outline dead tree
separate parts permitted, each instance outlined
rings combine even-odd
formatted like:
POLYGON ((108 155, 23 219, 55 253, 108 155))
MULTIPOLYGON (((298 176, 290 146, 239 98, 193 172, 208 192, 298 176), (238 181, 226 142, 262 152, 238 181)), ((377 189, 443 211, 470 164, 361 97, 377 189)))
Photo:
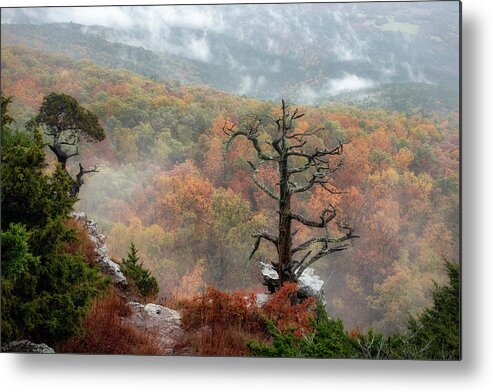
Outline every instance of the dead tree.
POLYGON ((264 125, 260 118, 254 117, 245 127, 239 128, 237 124, 230 125, 224 124, 223 131, 228 137, 226 148, 236 137, 244 137, 250 141, 256 151, 257 162, 247 161, 253 170, 252 180, 260 189, 277 202, 278 208, 278 234, 274 235, 265 230, 254 234, 255 242, 250 256, 250 260, 259 248, 262 239, 276 246, 278 258, 272 264, 278 273, 279 279, 278 288, 286 281, 297 281, 305 269, 323 257, 347 249, 352 238, 357 238, 352 228, 336 219, 337 210, 330 203, 321 213, 318 220, 314 220, 292 211, 291 203, 292 197, 318 186, 333 194, 340 193, 329 182, 331 175, 342 167, 343 162, 342 157, 333 162, 335 158, 342 156, 344 143, 340 142, 335 148, 316 149, 310 152, 304 150, 308 138, 324 131, 324 127, 302 133, 295 130, 295 121, 304 116, 296 109, 292 112, 282 99, 282 115, 278 118, 269 120, 274 122, 277 128, 275 136, 265 145, 260 142, 259 137, 264 125), (257 178, 260 166, 269 163, 276 165, 279 179, 275 190, 271 189, 257 178), (322 229, 322 234, 295 245, 292 243, 298 231, 292 231, 293 220, 308 227, 322 229), (331 236, 329 226, 330 222, 334 223, 340 236, 331 236))

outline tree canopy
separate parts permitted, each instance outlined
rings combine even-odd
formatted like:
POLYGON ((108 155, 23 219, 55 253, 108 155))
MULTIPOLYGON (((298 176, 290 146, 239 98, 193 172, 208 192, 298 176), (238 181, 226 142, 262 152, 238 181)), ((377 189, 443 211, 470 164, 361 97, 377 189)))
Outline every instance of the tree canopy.
POLYGON ((79 161, 79 170, 74 179, 69 174, 66 166, 69 159, 79 155, 79 143, 82 139, 88 142, 99 142, 105 139, 106 135, 103 129, 99 124, 97 116, 83 107, 71 96, 61 93, 52 93, 44 98, 38 114, 29 125, 32 127, 38 124, 43 127, 45 135, 51 139, 48 145, 50 149, 55 155, 62 168, 72 180, 72 185, 70 191, 71 196, 77 196, 83 183, 83 176, 88 173, 97 172, 97 167, 90 169, 85 169, 79 161))

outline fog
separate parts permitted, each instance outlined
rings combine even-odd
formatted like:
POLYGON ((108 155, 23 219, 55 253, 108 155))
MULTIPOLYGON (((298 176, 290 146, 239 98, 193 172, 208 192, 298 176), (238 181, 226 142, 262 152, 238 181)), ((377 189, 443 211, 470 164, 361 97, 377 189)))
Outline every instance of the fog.
POLYGON ((403 83, 408 82, 434 84, 457 82, 458 60, 457 42, 449 38, 458 35, 458 21, 454 20, 457 4, 453 2, 439 2, 428 5, 399 3, 361 4, 289 4, 170 6, 102 7, 72 7, 3 9, 2 23, 75 23, 98 28, 88 28, 85 34, 96 34, 110 41, 146 48, 157 53, 167 53, 194 61, 202 82, 214 88, 264 99, 278 99, 280 94, 310 105, 340 93, 370 88, 389 83, 403 83), (454 64, 447 70, 444 64, 454 64), (432 29, 433 33, 421 34, 432 29))

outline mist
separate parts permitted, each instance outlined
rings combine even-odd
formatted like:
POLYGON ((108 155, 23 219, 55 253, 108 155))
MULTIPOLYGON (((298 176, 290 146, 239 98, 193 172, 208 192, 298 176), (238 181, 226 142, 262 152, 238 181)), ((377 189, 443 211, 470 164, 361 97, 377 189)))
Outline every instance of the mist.
POLYGON ((74 23, 91 27, 83 31, 88 35, 96 35, 108 41, 147 49, 157 53, 166 53, 192 62, 200 82, 220 90, 265 99, 278 99, 281 95, 302 103, 318 104, 328 97, 351 91, 394 83, 421 83, 430 84, 455 83, 458 64, 445 75, 443 62, 450 64, 459 56, 448 36, 457 32, 458 24, 452 18, 456 11, 456 4, 452 2, 439 2, 428 8, 401 3, 368 5, 362 4, 286 4, 181 6, 97 7, 72 7, 3 9, 2 24, 29 23, 33 24, 74 23), (434 39, 420 33, 421 29, 436 30, 434 39), (423 19, 422 13, 432 10, 437 14, 432 13, 423 19), (426 61, 433 52, 434 62, 426 61))

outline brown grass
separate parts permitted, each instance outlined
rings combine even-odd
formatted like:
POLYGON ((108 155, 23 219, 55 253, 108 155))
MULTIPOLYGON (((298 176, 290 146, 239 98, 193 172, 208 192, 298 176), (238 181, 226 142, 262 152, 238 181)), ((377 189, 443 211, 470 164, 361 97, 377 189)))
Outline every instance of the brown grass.
POLYGON ((204 294, 188 300, 178 301, 182 310, 182 321, 185 332, 183 338, 175 347, 175 352, 189 352, 197 355, 212 356, 246 356, 251 355, 245 343, 250 340, 254 340, 267 342, 271 339, 267 333, 266 318, 270 318, 281 331, 289 329, 299 336, 310 332, 311 327, 310 320, 313 316, 314 300, 307 300, 301 303, 295 303, 296 284, 286 284, 280 291, 273 295, 262 309, 257 306, 255 294, 242 291, 231 293, 223 292, 217 289, 209 287, 204 294))
POLYGON ((67 353, 112 354, 160 355, 156 339, 150 331, 146 332, 139 329, 134 326, 124 322, 121 318, 130 315, 130 309, 123 299, 113 289, 106 298, 95 300, 91 309, 83 322, 84 333, 80 336, 72 338, 57 347, 57 351, 67 353))
POLYGON ((96 265, 98 256, 95 250, 95 245, 90 239, 88 232, 86 230, 80 223, 73 219, 69 219, 65 224, 67 228, 75 230, 75 240, 71 243, 65 245, 65 251, 73 255, 82 254, 87 263, 92 267, 96 265))

